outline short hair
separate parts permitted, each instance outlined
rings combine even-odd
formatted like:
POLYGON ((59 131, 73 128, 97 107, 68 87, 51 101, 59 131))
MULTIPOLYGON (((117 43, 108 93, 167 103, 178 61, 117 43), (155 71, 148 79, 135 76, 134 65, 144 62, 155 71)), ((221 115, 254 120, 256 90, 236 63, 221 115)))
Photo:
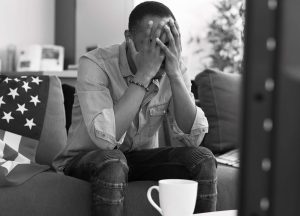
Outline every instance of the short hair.
POLYGON ((147 2, 143 2, 136 6, 132 11, 129 16, 129 21, 128 25, 129 31, 133 32, 137 26, 140 22, 145 16, 150 15, 161 17, 171 17, 175 20, 176 20, 175 17, 169 8, 165 5, 159 2, 153 1, 145 1, 147 2))

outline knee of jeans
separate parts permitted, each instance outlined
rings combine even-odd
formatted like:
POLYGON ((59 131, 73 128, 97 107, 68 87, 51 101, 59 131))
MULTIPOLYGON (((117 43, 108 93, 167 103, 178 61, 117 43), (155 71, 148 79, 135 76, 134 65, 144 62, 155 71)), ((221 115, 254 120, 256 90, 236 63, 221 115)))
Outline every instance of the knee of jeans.
POLYGON ((93 203, 96 207, 97 205, 106 206, 114 206, 114 208, 119 205, 123 205, 125 189, 127 185, 127 177, 128 173, 127 168, 124 167, 124 164, 119 161, 112 161, 114 162, 109 162, 102 166, 95 172, 91 180, 92 189, 93 197, 93 203))
POLYGON ((217 179, 217 163, 215 158, 213 157, 206 157, 206 158, 201 161, 201 162, 193 167, 193 173, 196 179, 199 180, 208 180, 212 183, 215 183, 217 179))
POLYGON ((194 167, 196 173, 197 172, 200 178, 201 179, 205 180, 207 179, 211 180, 215 182, 217 178, 217 163, 215 158, 213 157, 208 157, 202 161, 200 165, 194 167))
POLYGON ((199 162, 200 162, 208 158, 214 158, 214 156, 212 152, 208 149, 204 147, 185 147, 176 149, 174 149, 173 153, 172 158, 175 158, 172 160, 177 160, 181 163, 182 163, 189 169, 190 169, 199 164, 199 162))
POLYGON ((119 150, 96 150, 87 154, 85 159, 88 160, 90 164, 94 164, 98 166, 101 166, 107 163, 115 161, 118 161, 126 166, 127 166, 127 162, 126 158, 123 153, 119 150))
POLYGON ((193 176, 197 176, 197 178, 206 179, 216 179, 216 169, 217 165, 216 160, 212 152, 208 149, 204 147, 191 147, 189 150, 187 157, 186 155, 186 159, 188 162, 188 168, 192 173, 193 176))
POLYGON ((109 161, 106 163, 102 165, 95 165, 93 170, 93 174, 92 175, 94 179, 105 186, 110 187, 115 187, 112 185, 121 183, 126 184, 128 176, 128 167, 124 163, 119 160, 117 161, 109 161))
POLYGON ((117 175, 127 175, 128 171, 127 161, 126 158, 122 152, 118 150, 96 150, 98 151, 94 152, 92 160, 90 161, 90 165, 94 176, 100 175, 104 172, 108 179, 109 177, 110 175, 111 177, 112 178, 119 179, 117 175))

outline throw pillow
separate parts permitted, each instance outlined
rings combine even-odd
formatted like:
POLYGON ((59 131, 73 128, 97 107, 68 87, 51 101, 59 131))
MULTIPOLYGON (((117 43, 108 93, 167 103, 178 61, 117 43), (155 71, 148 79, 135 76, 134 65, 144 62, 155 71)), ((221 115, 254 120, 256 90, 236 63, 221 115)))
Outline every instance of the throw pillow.
POLYGON ((0 75, 0 186, 8 186, 21 184, 33 176, 50 168, 54 157, 66 142, 65 120, 61 84, 57 77, 15 74, 14 73, 10 75, 0 75))
POLYGON ((220 154, 233 149, 237 147, 239 136, 239 117, 241 89, 241 75, 237 74, 231 74, 207 69, 198 74, 195 79, 198 91, 198 104, 204 111, 209 123, 209 131, 205 136, 202 145, 210 149, 214 154, 220 154))

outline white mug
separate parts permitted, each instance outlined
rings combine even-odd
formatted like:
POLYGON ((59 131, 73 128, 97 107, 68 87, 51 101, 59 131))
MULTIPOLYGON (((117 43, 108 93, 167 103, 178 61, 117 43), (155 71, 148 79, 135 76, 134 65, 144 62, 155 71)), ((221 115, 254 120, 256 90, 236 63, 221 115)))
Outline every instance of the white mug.
POLYGON ((192 216, 193 214, 196 202, 197 194, 198 183, 196 181, 180 179, 165 179, 159 181, 159 186, 153 186, 148 189, 147 193, 147 197, 152 206, 159 211, 161 215, 166 216, 192 216), (152 198, 151 193, 154 188, 159 192, 159 197, 160 207, 154 202, 152 198))

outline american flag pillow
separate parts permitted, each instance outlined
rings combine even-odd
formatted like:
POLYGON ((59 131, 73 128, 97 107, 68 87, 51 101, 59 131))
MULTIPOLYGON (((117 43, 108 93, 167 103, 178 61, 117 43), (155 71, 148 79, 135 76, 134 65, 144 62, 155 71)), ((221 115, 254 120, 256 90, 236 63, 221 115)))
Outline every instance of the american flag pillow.
POLYGON ((0 186, 7 186, 21 184, 33 176, 50 168, 52 158, 66 142, 63 102, 60 83, 56 77, 29 75, 31 76, 9 75, 11 76, 0 75, 0 186), (57 142, 57 138, 61 140, 57 142))

